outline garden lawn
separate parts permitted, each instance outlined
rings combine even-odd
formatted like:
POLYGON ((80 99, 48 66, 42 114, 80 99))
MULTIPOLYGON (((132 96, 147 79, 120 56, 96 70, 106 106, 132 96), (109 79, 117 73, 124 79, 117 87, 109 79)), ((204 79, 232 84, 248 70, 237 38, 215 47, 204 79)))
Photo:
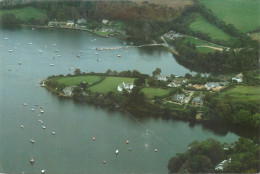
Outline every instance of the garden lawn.
POLYGON ((24 7, 24 8, 3 10, 0 10, 0 15, 6 13, 14 13, 16 16, 16 18, 21 18, 22 21, 27 21, 31 18, 33 18, 39 20, 43 20, 47 18, 46 11, 44 10, 39 9, 32 7, 24 7))
POLYGON ((171 90, 171 89, 154 88, 151 87, 146 87, 141 90, 145 95, 147 97, 150 99, 152 99, 156 96, 160 97, 165 96, 167 96, 171 90))
POLYGON ((196 13, 196 16, 195 21, 190 24, 189 28, 194 31, 199 31, 204 33, 208 33, 214 41, 215 40, 223 40, 227 41, 232 38, 231 36, 224 32, 216 26, 207 21, 208 20, 201 15, 202 14, 196 13))
POLYGON ((257 86, 250 86, 238 85, 233 88, 229 89, 228 89, 220 93, 220 98, 225 96, 226 95, 230 96, 231 100, 235 102, 240 102, 244 103, 255 102, 259 104, 260 104, 260 88, 257 86))
POLYGON ((257 29, 260 25, 259 21, 260 19, 260 14, 259 10, 260 4, 259 0, 198 0, 201 2, 208 8, 212 10, 213 14, 215 14, 219 19, 224 21, 228 24, 234 24, 234 26, 238 29, 243 32, 251 31, 257 29))
POLYGON ((57 81, 59 82, 57 83, 64 84, 67 86, 78 85, 82 82, 88 82, 86 83, 90 84, 94 83, 100 80, 102 78, 99 76, 78 76, 74 77, 65 77, 59 78, 57 81))
POLYGON ((132 83, 134 83, 135 78, 119 77, 106 77, 102 82, 89 88, 87 88, 93 92, 106 93, 110 91, 115 91, 117 90, 117 86, 122 84, 123 82, 127 84, 132 83))

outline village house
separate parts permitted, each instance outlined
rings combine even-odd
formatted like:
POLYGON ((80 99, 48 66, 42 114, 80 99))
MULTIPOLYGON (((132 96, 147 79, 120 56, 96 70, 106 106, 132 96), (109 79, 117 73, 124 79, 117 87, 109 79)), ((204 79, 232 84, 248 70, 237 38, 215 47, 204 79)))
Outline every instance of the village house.
POLYGON ((187 79, 185 78, 176 78, 178 79, 174 79, 173 82, 170 83, 166 86, 171 87, 179 87, 186 83, 187 81, 187 79))
POLYGON ((128 92, 132 92, 131 91, 135 85, 131 84, 126 84, 123 82, 122 84, 117 87, 117 90, 120 92, 124 91, 122 90, 124 89, 128 91, 128 92))
POLYGON ((162 81, 167 81, 167 77, 164 75, 158 75, 157 74, 156 79, 162 81))
POLYGON ((67 24, 65 25, 71 27, 74 25, 74 21, 72 20, 68 20, 67 24))
POLYGON ((198 96, 194 98, 193 97, 192 104, 193 106, 198 107, 202 107, 203 105, 203 103, 202 96, 198 96))
POLYGON ((239 83, 243 82, 243 74, 241 73, 232 78, 232 81, 237 81, 235 82, 239 83))
POLYGON ((77 87, 75 86, 70 86, 63 89, 63 91, 65 96, 72 96, 72 92, 74 87, 77 87))
POLYGON ((172 99, 172 100, 182 104, 183 102, 184 104, 184 100, 186 96, 183 94, 179 94, 175 95, 172 99))
POLYGON ((86 19, 84 18, 80 18, 82 19, 78 19, 77 22, 79 24, 86 24, 86 19))

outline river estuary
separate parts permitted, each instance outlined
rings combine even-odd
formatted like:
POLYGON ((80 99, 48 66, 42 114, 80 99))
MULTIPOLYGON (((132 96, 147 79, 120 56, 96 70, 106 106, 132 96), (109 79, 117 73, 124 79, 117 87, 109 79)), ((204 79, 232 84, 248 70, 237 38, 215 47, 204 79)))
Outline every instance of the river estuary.
POLYGON ((39 86, 40 81, 51 75, 74 73, 72 68, 80 67, 81 71, 90 72, 104 72, 108 69, 120 71, 136 69, 142 73, 151 74, 154 69, 158 67, 162 69, 162 74, 167 75, 173 74, 182 75, 190 71, 177 63, 171 53, 158 50, 152 51, 139 48, 133 48, 114 50, 100 51, 95 56, 95 48, 122 47, 130 44, 114 37, 102 38, 87 32, 50 29, 38 29, 22 28, 14 30, 0 30, 0 142, 0 173, 40 173, 41 169, 45 169, 47 173, 167 173, 167 164, 169 159, 177 153, 182 153, 188 148, 188 144, 194 140, 204 140, 208 138, 214 138, 222 142, 230 143, 237 140, 238 136, 230 132, 226 134, 219 135, 201 125, 190 126, 188 122, 158 119, 148 117, 140 120, 119 112, 110 112, 106 110, 82 103, 76 103, 72 100, 62 99, 39 86), (29 163, 32 156, 35 160, 34 166, 29 163), (39 112, 40 105, 44 109, 44 113, 39 112), (30 139, 35 139, 35 144, 30 143, 30 139), (119 149, 119 155, 115 154, 115 149, 119 149), (126 140, 131 141, 127 146, 126 140), (47 129, 41 128, 43 124, 47 129), (155 147, 159 152, 154 152, 155 147), (37 120, 43 120, 42 124, 37 120), (93 142, 92 137, 97 139, 93 142), (116 56, 120 54, 120 59, 116 56), (27 106, 22 105, 27 102, 27 106), (131 152, 127 149, 131 147, 131 152), (105 160, 106 164, 101 163, 105 160), (52 134, 53 130, 56 134, 52 134))

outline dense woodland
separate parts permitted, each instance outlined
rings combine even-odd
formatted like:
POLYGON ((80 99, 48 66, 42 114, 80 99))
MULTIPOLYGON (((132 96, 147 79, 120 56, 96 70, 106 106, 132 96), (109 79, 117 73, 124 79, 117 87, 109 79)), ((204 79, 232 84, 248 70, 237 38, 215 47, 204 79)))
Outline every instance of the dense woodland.
POLYGON ((260 147, 254 143, 250 140, 243 138, 239 138, 238 141, 229 145, 225 143, 223 144, 213 139, 208 139, 202 142, 194 141, 190 144, 188 149, 185 153, 179 154, 169 160, 168 167, 170 173, 257 173, 260 171, 260 167, 259 165, 260 161, 259 157, 260 153, 260 147), (222 170, 215 170, 215 168, 218 164, 224 160, 229 160, 230 158, 230 162, 227 162, 224 166, 223 172, 222 170))

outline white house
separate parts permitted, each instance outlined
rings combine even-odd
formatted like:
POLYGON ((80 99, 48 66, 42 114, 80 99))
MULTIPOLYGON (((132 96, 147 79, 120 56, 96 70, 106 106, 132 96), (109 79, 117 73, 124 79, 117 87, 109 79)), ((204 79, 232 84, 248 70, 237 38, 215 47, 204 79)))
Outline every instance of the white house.
POLYGON ((102 22, 104 24, 108 24, 109 20, 103 19, 102 22))
POLYGON ((121 92, 123 91, 123 89, 127 90, 128 92, 132 92, 131 91, 135 85, 131 84, 126 84, 123 82, 122 84, 117 87, 117 90, 121 92))
POLYGON ((167 81, 167 77, 164 75, 158 75, 156 76, 157 80, 163 81, 167 81))
POLYGON ((66 25, 71 27, 72 26, 74 25, 74 21, 70 20, 69 19, 66 25))

